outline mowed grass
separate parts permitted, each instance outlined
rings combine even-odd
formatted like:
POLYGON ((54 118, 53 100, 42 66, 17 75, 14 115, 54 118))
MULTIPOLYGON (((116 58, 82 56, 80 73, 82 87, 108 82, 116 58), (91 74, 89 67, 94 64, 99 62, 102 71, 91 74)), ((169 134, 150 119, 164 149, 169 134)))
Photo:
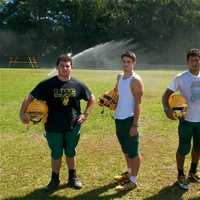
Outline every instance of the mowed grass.
MULTIPOLYGON (((179 71, 157 70, 150 70, 138 71, 144 81, 145 89, 142 105, 142 111, 140 125, 142 163, 139 175, 138 182, 139 188, 133 191, 123 193, 115 192, 114 187, 113 176, 125 170, 126 169, 125 162, 115 135, 114 121, 111 117, 111 114, 107 109, 103 115, 100 113, 102 109, 96 104, 93 111, 88 120, 82 127, 81 132, 81 138, 77 150, 77 166, 78 174, 84 185, 83 189, 79 191, 67 188, 64 185, 56 191, 52 192, 47 192, 42 189, 48 182, 51 174, 49 150, 43 133, 44 131, 42 125, 31 125, 27 128, 19 121, 19 111, 20 105, 23 99, 34 86, 41 80, 46 78, 49 70, 15 69, 0 69, 1 77, 1 108, 0 117, 1 121, 0 130, 0 161, 0 199, 44 200, 44 199, 67 200, 83 200, 140 199, 151 200, 158 199, 162 200, 191 199, 195 200, 200 199, 200 186, 193 183, 188 193, 179 189, 176 183, 176 173, 175 154, 177 146, 177 121, 171 121, 167 119, 163 113, 161 103, 161 96, 170 81, 179 71)), ((91 89, 97 98, 104 92, 112 88, 114 84, 119 71, 87 70, 74 70, 73 75, 87 84, 91 89)), ((60 173, 61 177, 61 183, 64 184, 67 179, 67 169, 63 158, 62 169, 60 173)), ((190 156, 186 158, 186 169, 188 172, 190 156)))

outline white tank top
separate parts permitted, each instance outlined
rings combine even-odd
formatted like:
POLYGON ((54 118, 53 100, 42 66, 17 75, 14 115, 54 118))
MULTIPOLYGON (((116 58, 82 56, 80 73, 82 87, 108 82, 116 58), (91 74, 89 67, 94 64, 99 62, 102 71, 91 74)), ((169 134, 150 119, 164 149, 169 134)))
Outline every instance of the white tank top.
POLYGON ((133 75, 127 79, 123 79, 123 75, 119 77, 118 88, 119 97, 115 113, 115 119, 125 119, 134 115, 134 110, 135 102, 134 97, 131 90, 131 83, 134 77, 133 76, 133 75))

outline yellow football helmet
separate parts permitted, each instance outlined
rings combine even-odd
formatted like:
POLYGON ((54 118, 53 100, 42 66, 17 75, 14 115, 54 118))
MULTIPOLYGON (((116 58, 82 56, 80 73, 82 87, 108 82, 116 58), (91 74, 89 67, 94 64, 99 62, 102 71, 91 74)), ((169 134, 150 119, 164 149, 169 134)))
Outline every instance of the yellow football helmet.
POLYGON ((47 104, 43 101, 38 100, 34 99, 28 106, 26 110, 26 112, 29 116, 30 117, 30 121, 31 121, 35 124, 41 122, 46 123, 48 115, 48 108, 47 104))
POLYGON ((108 108, 113 111, 115 110, 117 105, 118 99, 118 93, 116 89, 112 89, 111 91, 107 92, 106 92, 100 97, 99 98, 98 105, 102 107, 104 107, 104 106, 108 108))
POLYGON ((168 103, 169 103, 169 106, 172 111, 173 111, 173 115, 175 119, 185 118, 186 114, 187 116, 188 105, 187 100, 182 96, 178 94, 174 94, 170 95, 168 103))

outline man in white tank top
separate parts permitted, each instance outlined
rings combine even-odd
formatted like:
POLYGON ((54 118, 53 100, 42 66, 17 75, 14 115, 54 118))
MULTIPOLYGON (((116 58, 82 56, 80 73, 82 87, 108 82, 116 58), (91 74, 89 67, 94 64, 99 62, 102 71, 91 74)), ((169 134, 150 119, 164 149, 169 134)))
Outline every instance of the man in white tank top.
POLYGON ((176 91, 180 91, 180 94, 185 97, 188 103, 188 113, 185 119, 180 119, 178 131, 179 135, 179 144, 176 156, 178 175, 177 179, 179 186, 183 189, 189 189, 189 181, 196 182, 200 182, 200 178, 197 173, 197 167, 200 155, 200 49, 191 49, 187 54, 187 59, 188 71, 178 74, 169 86, 165 92, 163 96, 163 102, 164 110, 168 118, 173 119, 172 111, 169 109, 168 100, 170 95, 176 91), (185 156, 190 152, 191 146, 191 140, 193 140, 193 144, 191 156, 192 158, 190 170, 188 180, 184 173, 184 164, 185 156))
POLYGON ((119 75, 117 79, 116 89, 118 90, 119 98, 116 109, 115 114, 116 135, 120 144, 126 160, 127 166, 127 172, 123 173, 120 175, 114 176, 115 180, 119 181, 119 185, 114 189, 123 191, 134 189, 137 185, 136 181, 140 165, 139 144, 139 135, 138 131, 140 112, 140 106, 143 93, 143 85, 142 80, 139 75, 135 74, 134 68, 136 61, 136 57, 134 53, 129 50, 121 55, 122 65, 123 74, 119 75))

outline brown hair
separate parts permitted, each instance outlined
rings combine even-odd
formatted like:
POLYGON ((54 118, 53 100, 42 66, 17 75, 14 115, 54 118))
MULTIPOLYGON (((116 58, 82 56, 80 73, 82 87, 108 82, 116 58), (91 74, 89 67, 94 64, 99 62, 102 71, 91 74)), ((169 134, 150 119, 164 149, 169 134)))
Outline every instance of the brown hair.
POLYGON ((186 58, 187 56, 187 61, 188 61, 190 56, 198 56, 200 59, 200 49, 198 49, 192 48, 194 49, 190 49, 188 52, 186 58))
POLYGON ((134 63, 136 60, 136 56, 134 52, 129 50, 130 51, 127 51, 123 53, 122 52, 121 59, 123 59, 124 57, 128 57, 132 59, 134 63))
POLYGON ((69 60, 72 66, 72 58, 70 54, 63 54, 61 55, 57 58, 56 65, 58 66, 61 61, 65 61, 68 62, 69 60))

